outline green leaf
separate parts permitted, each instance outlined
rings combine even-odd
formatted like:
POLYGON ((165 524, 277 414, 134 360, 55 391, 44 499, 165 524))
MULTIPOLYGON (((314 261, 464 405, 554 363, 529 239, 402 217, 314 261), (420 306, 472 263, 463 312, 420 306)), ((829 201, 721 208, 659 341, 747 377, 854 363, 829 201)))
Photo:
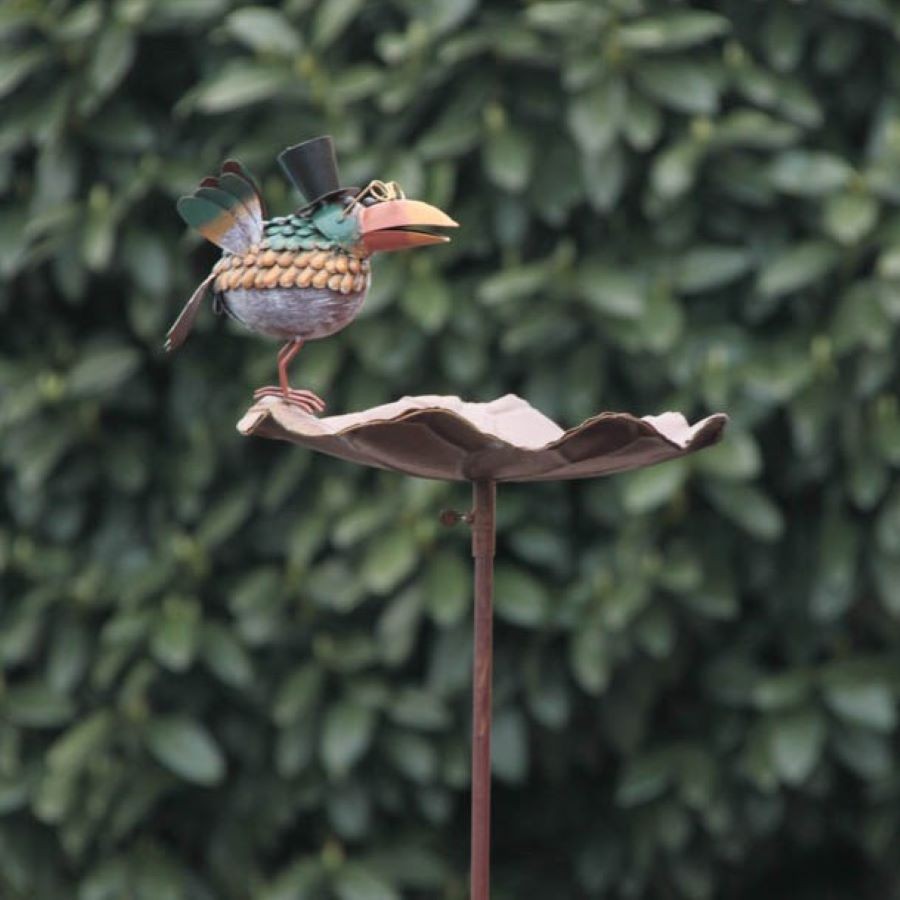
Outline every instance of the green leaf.
POLYGON ((575 678, 584 691, 592 695, 597 695, 603 692, 609 681, 612 663, 610 647, 604 634, 597 625, 586 625, 576 629, 570 636, 570 646, 569 655, 571 668, 575 678))
POLYGON ((692 248, 680 258, 676 268, 675 283, 678 289, 687 293, 703 292, 732 282, 747 273, 752 265, 752 256, 744 249, 734 247, 707 245, 692 248))
POLYGON ((897 723, 897 703, 891 690, 885 683, 851 676, 847 678, 832 678, 827 681, 825 688, 825 700, 830 709, 841 719, 851 725, 859 726, 888 734, 893 732, 897 723))
POLYGON ((399 692, 394 697, 388 709, 388 714, 395 723, 409 727, 428 731, 443 730, 450 724, 451 718, 449 712, 441 698, 432 692, 409 687, 399 692))
POLYGON ((200 635, 200 651, 204 661, 212 672, 226 684, 236 688, 246 688, 252 683, 254 674, 251 660, 243 645, 231 631, 224 624, 204 622, 200 635))
POLYGON ((222 543, 235 534, 250 513, 254 499, 247 485, 242 485, 226 492, 217 502, 212 503, 197 528, 197 540, 205 549, 210 549, 222 543))
POLYGON ((126 382, 138 368, 140 361, 138 353, 131 347, 114 345, 107 347, 93 347, 69 370, 67 382, 69 395, 73 397, 92 397, 100 395, 119 387, 126 382))
POLYGON ((608 79, 570 101, 567 118, 569 129, 576 142, 585 154, 595 156, 602 154, 611 146, 618 133, 625 107, 625 85, 619 80, 608 79))
POLYGON ((723 483, 713 484, 709 483, 704 488, 710 500, 720 513, 734 522, 753 536, 763 541, 773 541, 780 537, 784 528, 784 521, 781 512, 769 498, 751 486, 723 483))
POLYGON ((527 728, 525 718, 517 709, 502 709, 494 715, 491 755, 491 772, 500 780, 514 784, 523 782, 529 773, 529 749, 527 728))
POLYGON ((900 573, 900 559, 879 555, 875 560, 872 567, 875 586, 882 607, 895 618, 900 617, 900 597, 895 589, 900 573))
POLYGON ((196 602, 177 598, 168 598, 164 603, 157 618, 151 638, 151 648, 156 659, 164 666, 174 671, 185 671, 193 661, 197 644, 200 610, 196 602))
POLYGON ((773 7, 767 17, 763 30, 763 45, 772 64, 778 71, 789 71, 795 68, 801 59, 805 46, 807 31, 805 18, 797 15, 794 10, 783 7, 773 7))
POLYGON ((852 167, 838 156, 822 151, 790 150, 779 155, 770 170, 770 178, 775 187, 789 194, 807 197, 818 197, 835 191, 843 187, 854 173, 852 167))
POLYGON ((178 111, 188 108, 195 108, 201 112, 214 114, 232 111, 268 100, 278 95, 288 87, 290 74, 278 67, 267 67, 246 62, 233 62, 210 77, 179 104, 178 111))
POLYGON ((858 577, 857 564, 859 542, 858 534, 848 518, 832 515, 825 519, 822 529, 819 550, 821 562, 814 582, 811 603, 811 611, 816 620, 833 620, 845 613, 855 597, 858 577))
POLYGON ((734 587, 727 578, 714 578, 705 580, 702 585, 695 589, 685 592, 680 599, 683 604, 695 613, 712 619, 727 620, 735 617, 739 609, 738 601, 734 587))
POLYGON ((70 774, 81 768, 93 758, 107 742, 114 724, 113 718, 107 710, 101 710, 85 718, 64 733, 52 746, 47 754, 47 761, 52 768, 62 770, 70 774))
POLYGON ((725 434, 724 440, 700 454, 692 460, 692 466, 699 471, 717 478, 732 481, 743 481, 753 479, 760 474, 762 467, 762 458, 760 449, 752 435, 733 426, 729 426, 725 434))
POLYGON ((209 732, 197 722, 185 716, 173 716, 155 718, 147 727, 146 740, 148 748, 159 763, 184 780, 203 786, 212 786, 221 782, 225 774, 225 760, 221 750, 209 732))
POLYGON ((857 243, 869 234, 876 224, 879 216, 879 206, 876 200, 870 195, 852 192, 846 192, 832 196, 827 200, 824 212, 824 222, 827 232, 842 244, 848 245, 857 243))
POLYGON ((297 668, 284 680, 275 696, 272 711, 274 721, 280 725, 285 726, 310 717, 312 712, 320 698, 324 682, 324 673, 316 664, 308 663, 297 668))
POLYGON ((471 583, 472 579, 469 568, 458 554, 440 552, 433 557, 429 564, 426 572, 424 589, 425 601, 429 613, 436 623, 442 626, 454 625, 462 618, 469 606, 472 592, 471 583))
POLYGON ((630 473, 621 477, 623 504, 628 512, 635 514, 645 513, 655 509, 670 501, 683 487, 688 471, 686 465, 679 459, 663 465, 650 467, 630 473))
POLYGON ((892 751, 884 737, 875 733, 858 729, 839 729, 832 740, 836 756, 861 777, 873 781, 883 781, 891 776, 893 766, 892 751))
POLYGON ((671 783, 673 758, 670 752, 664 750, 642 754, 627 762, 618 780, 615 792, 616 805, 626 808, 646 803, 659 797, 665 792, 671 783))
POLYGON ((796 707, 808 699, 812 688, 812 680, 808 671, 800 669, 768 676, 760 680, 753 688, 753 701, 759 709, 769 711, 796 707))
POLYGON ((587 262, 580 267, 577 285, 580 296, 594 309, 602 313, 625 319, 637 319, 644 313, 646 287, 642 278, 636 273, 625 270, 615 269, 600 263, 587 262))
POLYGON ((364 864, 351 862, 344 865, 334 878, 334 891, 338 900, 401 900, 401 895, 378 873, 364 864))
POLYGON ((671 654, 676 642, 676 636, 675 627, 672 615, 667 610, 660 606, 656 606, 643 614, 637 622, 636 631, 636 637, 641 647, 652 657, 659 659, 665 659, 671 654))
POLYGON ((413 585, 410 589, 402 592, 386 606, 377 623, 376 633, 379 644, 381 658, 389 665, 399 665, 408 659, 413 650, 419 629, 422 610, 422 601, 420 591, 413 585))
POLYGON ((808 241, 791 246, 781 251, 768 264, 763 267, 757 280, 757 288, 762 296, 772 298, 803 289, 821 280, 838 262, 838 255, 831 245, 821 241, 808 241))
POLYGON ((55 691, 41 682, 34 681, 10 687, 6 692, 2 704, 6 717, 15 724, 31 728, 53 728, 67 723, 75 714, 75 706, 70 698, 55 691))
POLYGON ((420 784, 428 784, 434 780, 438 767, 438 758, 435 748, 429 740, 417 734, 396 732, 384 739, 383 744, 385 752, 398 771, 411 781, 420 784))
POLYGON ((408 530, 398 530, 387 533, 372 541, 363 564, 361 576, 367 588, 377 594, 385 594, 392 590, 412 572, 417 563, 417 548, 413 537, 408 530))
POLYGON ((875 535, 878 547, 887 554, 893 557, 900 557, 900 487, 895 487, 889 495, 876 521, 875 535))
POLYGON ((373 736, 375 724, 375 714, 371 709, 349 701, 342 701, 328 709, 324 721, 320 745, 320 755, 327 772, 334 777, 343 777, 359 761, 369 748, 373 736))
POLYGON ((769 723, 770 749, 775 768, 782 781, 790 785, 800 785, 811 775, 821 756, 826 736, 826 727, 824 718, 816 710, 806 709, 801 711, 780 715, 772 718, 769 723))
POLYGON ((484 279, 479 286, 478 295, 485 304, 493 306, 531 295, 542 288, 549 280, 552 273, 546 264, 540 263, 503 270, 484 279))
POLYGON ((328 818, 340 836, 349 839, 359 839, 367 833, 371 822, 371 801, 362 784, 353 781, 349 781, 329 793, 328 802, 328 818))
POLYGON ((717 118, 712 140, 717 148, 739 147, 765 149, 781 149, 796 144, 802 132, 796 125, 782 121, 759 110, 751 109, 738 109, 717 118))
POLYGON ((341 35, 363 6, 363 0, 324 0, 318 4, 313 29, 313 42, 315 46, 322 48, 328 47, 341 35))
POLYGON ((523 131, 510 127, 505 127, 498 131, 490 132, 484 145, 483 156, 485 168, 489 177, 494 184, 503 190, 515 193, 521 192, 530 182, 534 160, 534 148, 530 139, 523 131))
POLYGON ((405 311, 421 330, 429 334, 437 333, 443 328, 453 310, 453 298, 449 287, 443 279, 435 277, 429 272, 418 274, 410 282, 409 289, 404 292, 401 302, 405 311))
POLYGON ((152 7, 152 21, 155 26, 172 28, 209 25, 218 24, 225 11, 225 0, 157 0, 152 7))
POLYGON ((582 155, 580 162, 585 195, 592 208, 601 213, 608 213, 615 208, 627 186, 629 171, 629 158, 621 144, 617 141, 601 154, 588 156, 582 155))
POLYGON ((720 79, 715 69, 710 65, 681 60, 671 59, 646 61, 641 63, 636 72, 637 82, 644 91, 660 103, 682 113, 697 114, 713 114, 719 107, 720 79))
POLYGON ((661 200, 672 201, 684 195, 694 183, 701 156, 699 148, 692 141, 682 140, 671 145, 654 157, 651 172, 651 186, 661 200))
POLYGON ((536 579, 519 569, 506 564, 499 564, 496 569, 494 587, 496 613, 501 618, 514 624, 522 626, 534 625, 544 620, 548 610, 548 597, 542 584, 536 579))
POLYGON ((673 348, 681 336, 684 326, 684 312, 681 303, 669 290, 666 286, 659 284, 649 292, 647 305, 641 321, 642 331, 642 339, 646 348, 652 352, 663 353, 673 348))
POLYGON ((0 98, 7 96, 24 80, 47 60, 48 53, 45 47, 35 47, 15 53, 6 53, 0 63, 0 98))
POLYGON ((553 659, 548 658, 541 663, 537 663, 540 657, 535 656, 536 664, 527 677, 526 686, 529 709, 533 717, 543 726, 554 731, 561 731, 569 721, 572 707, 569 683, 564 669, 553 659))
POLYGON ((88 83, 97 97, 105 97, 121 83, 134 62, 136 51, 136 45, 134 37, 130 30, 118 24, 107 26, 97 43, 88 73, 88 83))
POLYGON ((46 670, 46 678, 49 686, 60 693, 67 693, 77 686, 81 681, 89 664, 92 650, 90 637, 87 630, 81 623, 71 622, 59 622, 48 651, 46 670))
POLYGON ((646 16, 620 27, 616 34, 618 42, 624 47, 635 50, 677 50, 698 45, 729 32, 731 27, 729 21, 724 17, 710 12, 679 10, 656 16, 646 16))
POLYGON ((658 140, 663 127, 663 117, 658 107, 639 94, 631 94, 628 98, 624 116, 623 129, 626 138, 633 148, 640 151, 649 150, 658 140))
POLYGON ((235 39, 261 54, 270 53, 283 56, 290 56, 299 52, 302 45, 300 37, 281 10, 261 6, 247 6, 235 10, 228 15, 225 21, 226 28, 235 39))

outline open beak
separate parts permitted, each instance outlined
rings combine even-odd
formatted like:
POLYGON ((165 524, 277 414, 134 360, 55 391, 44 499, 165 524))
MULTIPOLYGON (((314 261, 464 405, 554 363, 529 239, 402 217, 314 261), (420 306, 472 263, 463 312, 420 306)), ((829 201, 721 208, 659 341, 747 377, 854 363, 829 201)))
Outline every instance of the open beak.
POLYGON ((437 208, 421 201, 399 199, 382 201, 361 209, 359 216, 360 229, 365 247, 370 252, 399 250, 414 247, 448 242, 450 237, 437 233, 433 229, 458 227, 458 223, 437 208))

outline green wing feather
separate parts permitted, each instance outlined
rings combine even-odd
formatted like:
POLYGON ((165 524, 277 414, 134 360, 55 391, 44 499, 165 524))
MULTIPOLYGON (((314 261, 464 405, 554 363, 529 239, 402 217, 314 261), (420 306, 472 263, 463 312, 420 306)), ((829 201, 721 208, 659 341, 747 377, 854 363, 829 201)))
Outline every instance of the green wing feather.
POLYGON ((234 214, 208 199, 197 194, 180 198, 177 204, 177 210, 186 223, 216 245, 233 253, 242 254, 246 252, 252 242, 248 240, 247 234, 241 227, 234 214))
MULTIPOLYGON (((238 254, 246 253, 251 245, 259 242, 263 233, 262 205, 254 185, 245 176, 234 171, 226 171, 223 165, 223 174, 218 178, 207 177, 192 195, 180 198, 177 204, 178 212, 186 223, 212 242, 226 250, 238 254)), ((229 161, 225 166, 240 165, 229 161)))
POLYGON ((227 174, 234 175, 242 179, 250 188, 255 196, 259 206, 260 218, 264 220, 267 216, 267 210, 260 191, 253 177, 247 169, 238 161, 233 159, 228 159, 222 166, 221 171, 223 175, 227 174))
POLYGON ((243 234, 248 246, 259 241, 262 233, 261 223, 257 223, 248 209, 236 196, 218 187, 202 186, 193 193, 195 197, 209 201, 219 206, 233 217, 237 227, 243 234))
POLYGON ((244 178, 229 172, 223 172, 218 179, 218 187, 237 198, 253 218, 261 222, 263 218, 263 211, 260 198, 253 185, 247 182, 244 178))

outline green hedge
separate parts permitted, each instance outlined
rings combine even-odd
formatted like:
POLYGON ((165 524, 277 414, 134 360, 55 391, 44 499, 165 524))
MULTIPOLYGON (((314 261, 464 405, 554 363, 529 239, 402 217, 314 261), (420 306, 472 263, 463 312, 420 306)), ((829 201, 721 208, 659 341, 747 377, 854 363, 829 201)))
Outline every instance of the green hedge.
POLYGON ((481 400, 514 390, 566 425, 602 409, 731 413, 728 442, 691 460, 605 481, 503 489, 497 588, 495 898, 888 897, 898 886, 898 695, 900 678, 900 412, 897 401, 900 306, 900 15, 889 0, 757 2, 389 0, 286 0, 279 8, 216 0, 9 0, 0 11, 0 266, 0 411, 3 476, 0 535, 0 895, 11 900, 247 900, 464 898, 467 868, 470 561, 464 532, 440 528, 438 510, 468 502, 464 489, 370 472, 233 431, 255 388, 273 378, 275 348, 209 315, 176 358, 162 356, 163 332, 216 254, 182 229, 172 203, 229 154, 256 170, 274 211, 297 204, 273 160, 283 146, 326 131, 335 134, 347 183, 382 177, 451 211, 464 225, 450 247, 379 259, 366 316, 340 336, 303 350, 296 375, 344 411, 414 393, 455 393, 481 400))

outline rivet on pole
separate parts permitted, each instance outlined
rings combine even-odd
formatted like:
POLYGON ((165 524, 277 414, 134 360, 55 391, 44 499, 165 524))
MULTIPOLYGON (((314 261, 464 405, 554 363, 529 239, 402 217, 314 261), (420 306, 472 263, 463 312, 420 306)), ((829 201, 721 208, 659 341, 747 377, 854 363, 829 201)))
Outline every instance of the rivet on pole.
POLYGON ((461 522, 471 525, 474 521, 474 512, 462 513, 458 511, 450 509, 446 509, 440 512, 440 521, 442 525, 449 527, 455 526, 461 522))

